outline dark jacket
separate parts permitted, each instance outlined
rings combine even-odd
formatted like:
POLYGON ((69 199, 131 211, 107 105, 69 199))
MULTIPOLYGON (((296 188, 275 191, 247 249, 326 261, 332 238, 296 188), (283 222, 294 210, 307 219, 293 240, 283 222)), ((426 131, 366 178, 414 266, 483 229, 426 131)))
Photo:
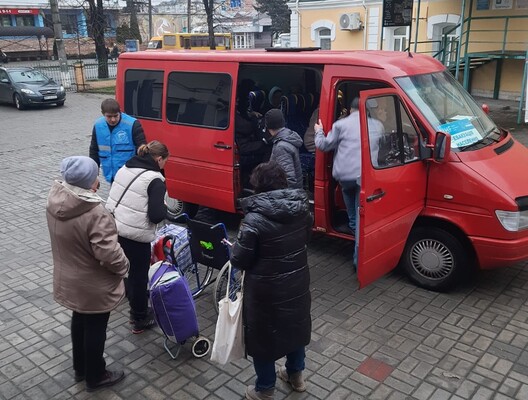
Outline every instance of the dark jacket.
POLYGON ((311 231, 313 220, 309 210, 308 198, 303 190, 284 189, 262 193, 242 199, 241 203, 245 216, 232 251, 231 262, 233 266, 246 271, 244 286, 244 320, 246 351, 251 356, 261 360, 275 360, 308 344, 311 336, 311 318, 310 314, 311 298, 309 287, 310 283, 310 275, 307 260, 307 242, 311 231))
POLYGON ((292 189, 298 189, 303 188, 303 179, 301 165, 299 155, 299 149, 303 144, 302 138, 295 132, 287 128, 282 128, 272 140, 273 142, 273 147, 270 159, 275 161, 283 168, 286 173, 288 182, 288 187, 292 189))

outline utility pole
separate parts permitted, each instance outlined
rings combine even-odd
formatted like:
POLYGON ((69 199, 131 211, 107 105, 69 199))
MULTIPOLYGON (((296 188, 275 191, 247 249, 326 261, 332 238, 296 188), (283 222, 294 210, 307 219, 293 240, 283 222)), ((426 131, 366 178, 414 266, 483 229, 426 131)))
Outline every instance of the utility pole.
POLYGON ((50 5, 52 16, 52 21, 53 23, 55 40, 61 73, 62 83, 66 89, 71 87, 71 80, 69 75, 66 54, 64 46, 63 38, 58 5, 58 0, 50 0, 50 5))
POLYGON ((153 27, 152 8, 152 1, 150 0, 148 0, 148 11, 149 35, 149 42, 153 35, 153 27))
POLYGON ((187 33, 190 33, 191 31, 191 0, 187 0, 187 33))

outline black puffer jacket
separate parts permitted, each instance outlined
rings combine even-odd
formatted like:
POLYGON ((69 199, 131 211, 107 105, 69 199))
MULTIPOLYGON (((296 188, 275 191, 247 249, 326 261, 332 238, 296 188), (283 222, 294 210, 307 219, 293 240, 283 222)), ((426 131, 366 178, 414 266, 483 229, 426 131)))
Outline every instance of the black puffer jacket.
POLYGON ((306 245, 311 231, 313 220, 309 210, 309 204, 304 190, 285 189, 262 193, 240 200, 245 213, 232 254, 231 261, 233 266, 246 271, 244 286, 244 319, 246 350, 249 355, 260 360, 276 360, 297 349, 308 344, 311 336, 311 319, 310 315, 311 299, 309 288, 310 276, 307 260, 307 250, 306 245))
POLYGON ((273 146, 270 160, 276 161, 284 170, 287 176, 288 184, 288 188, 297 189, 303 188, 303 178, 299 154, 299 149, 303 144, 302 138, 295 132, 287 128, 282 128, 272 140, 273 142, 273 146))

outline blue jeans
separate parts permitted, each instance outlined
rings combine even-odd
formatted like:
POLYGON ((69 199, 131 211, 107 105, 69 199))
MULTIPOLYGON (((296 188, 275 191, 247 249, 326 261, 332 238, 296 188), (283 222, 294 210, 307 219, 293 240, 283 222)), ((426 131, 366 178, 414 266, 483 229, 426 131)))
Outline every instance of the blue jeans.
POLYGON ((349 219, 349 226, 351 230, 355 233, 356 229, 356 225, 357 203, 358 203, 357 199, 359 192, 359 184, 355 181, 344 181, 340 183, 342 189, 343 199, 345 203, 346 208, 349 219))
POLYGON ((347 209, 347 213, 349 218, 349 227, 354 234, 355 240, 355 246, 354 250, 353 263, 355 267, 357 267, 359 234, 358 211, 359 198, 360 186, 358 182, 360 182, 359 177, 357 181, 346 181, 340 182, 342 190, 343 198, 345 205, 347 209))
MULTIPOLYGON (((257 377, 255 385, 256 391, 262 391, 276 387, 275 386, 276 380, 275 361, 252 359, 257 377)), ((305 367, 305 348, 302 347, 297 350, 286 355, 287 360, 285 364, 288 374, 290 375, 296 372, 303 371, 305 367)))

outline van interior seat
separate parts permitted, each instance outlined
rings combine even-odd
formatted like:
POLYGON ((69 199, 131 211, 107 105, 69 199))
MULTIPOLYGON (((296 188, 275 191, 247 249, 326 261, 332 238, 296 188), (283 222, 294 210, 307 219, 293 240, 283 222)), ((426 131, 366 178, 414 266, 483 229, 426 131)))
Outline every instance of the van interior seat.
MULTIPOLYGON (((289 94, 281 97, 281 109, 284 115, 287 127, 296 132, 304 139, 304 135, 307 129, 311 115, 314 109, 313 106, 313 102, 314 96, 310 94, 289 94)), ((303 145, 302 151, 307 152, 303 145)))
POLYGON ((264 90, 253 90, 255 91, 250 91, 248 96, 249 106, 249 112, 253 111, 258 112, 262 114, 264 110, 266 102, 266 94, 264 90))

